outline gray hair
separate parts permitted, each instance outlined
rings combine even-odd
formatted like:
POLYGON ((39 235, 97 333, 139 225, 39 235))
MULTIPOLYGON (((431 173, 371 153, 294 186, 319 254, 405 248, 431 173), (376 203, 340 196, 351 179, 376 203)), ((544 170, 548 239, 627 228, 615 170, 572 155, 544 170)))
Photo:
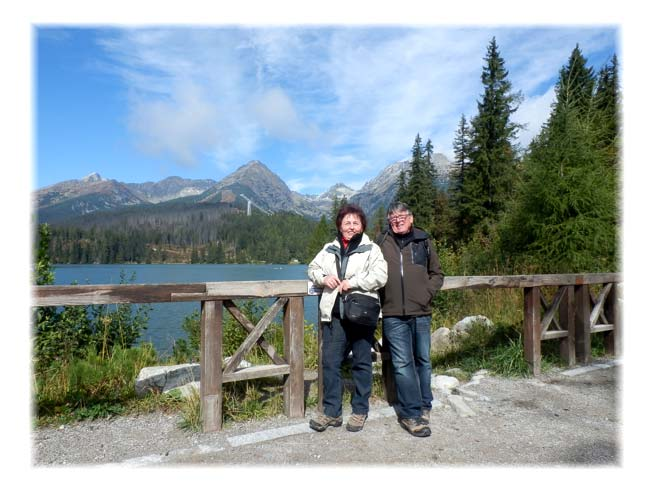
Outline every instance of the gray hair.
POLYGON ((397 201, 390 204, 388 208, 387 215, 388 217, 395 214, 399 212, 404 213, 405 213, 412 216, 412 213, 408 206, 405 203, 397 201))

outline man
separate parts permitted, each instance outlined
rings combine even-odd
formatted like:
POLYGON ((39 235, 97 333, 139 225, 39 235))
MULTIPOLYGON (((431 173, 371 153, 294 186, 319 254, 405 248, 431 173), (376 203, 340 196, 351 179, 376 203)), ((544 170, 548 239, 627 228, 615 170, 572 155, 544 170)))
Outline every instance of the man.
POLYGON ((384 340, 388 343, 394 372, 398 403, 397 407, 399 424, 413 436, 428 437, 432 433, 429 427, 430 411, 432 406, 430 345, 431 335, 431 303, 436 293, 442 287, 444 277, 437 254, 426 232, 413 226, 413 216, 406 204, 398 202, 390 205, 387 216, 390 229, 379 237, 377 241, 388 264, 388 280, 381 292, 384 340))

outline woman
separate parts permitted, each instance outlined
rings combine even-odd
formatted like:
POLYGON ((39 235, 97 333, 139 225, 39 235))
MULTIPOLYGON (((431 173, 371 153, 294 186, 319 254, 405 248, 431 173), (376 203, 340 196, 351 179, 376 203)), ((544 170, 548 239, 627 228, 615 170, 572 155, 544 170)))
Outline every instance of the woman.
POLYGON ((364 232, 366 228, 366 216, 360 207, 347 204, 340 209, 336 217, 337 237, 333 242, 327 243, 308 266, 308 275, 312 282, 323 289, 319 307, 322 326, 323 412, 310 421, 310 428, 320 432, 330 426, 337 427, 342 426, 342 383, 341 366, 350 350, 353 355, 352 369, 355 391, 352 397, 352 414, 346 426, 347 430, 354 432, 362 429, 367 418, 372 384, 372 363, 371 352, 375 340, 374 333, 376 326, 367 326, 349 321, 344 317, 341 299, 346 294, 355 292, 378 298, 377 290, 385 285, 387 278, 387 266, 380 249, 364 232))

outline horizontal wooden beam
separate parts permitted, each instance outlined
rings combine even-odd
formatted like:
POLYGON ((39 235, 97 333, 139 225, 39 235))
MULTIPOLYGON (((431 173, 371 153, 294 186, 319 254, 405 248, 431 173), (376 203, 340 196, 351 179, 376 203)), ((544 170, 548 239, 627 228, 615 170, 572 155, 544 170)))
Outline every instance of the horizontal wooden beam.
POLYGON ((287 363, 282 365, 259 365, 240 369, 228 374, 223 374, 222 381, 225 382, 231 382, 280 375, 286 375, 290 373, 290 367, 287 363))
POLYGON ((201 293, 185 293, 173 294, 173 301, 191 301, 223 299, 254 298, 305 296, 308 294, 309 285, 308 281, 296 280, 287 280, 283 281, 235 281, 206 283, 206 291, 201 293))
POLYGON ((151 303, 217 300, 225 299, 303 296, 308 293, 308 281, 294 280, 282 281, 234 281, 182 284, 132 284, 98 285, 36 286, 32 288, 33 294, 32 306, 55 306, 133 303, 151 303))
POLYGON ((590 330, 592 332, 590 333, 595 333, 607 331, 611 331, 614 329, 614 325, 610 324, 597 324, 599 325, 592 326, 590 330))
POLYGON ((131 303, 153 303, 172 302, 174 294, 204 294, 206 290, 206 283, 197 284, 159 284, 147 285, 143 284, 93 285, 43 286, 33 286, 33 306, 64 306, 131 303))
POLYGON ((504 288, 516 288, 537 287, 592 284, 602 284, 622 281, 622 275, 619 273, 602 273, 598 274, 563 274, 529 275, 485 276, 453 276, 445 277, 442 290, 465 289, 504 288))
POLYGON ((558 338, 563 338, 568 337, 568 331, 566 330, 553 330, 549 331, 545 331, 543 334, 542 332, 541 340, 546 340, 558 338))
MULTIPOLYGON (((226 299, 305 296, 309 294, 310 284, 307 280, 281 280, 277 281, 234 281, 180 284, 145 284, 32 286, 32 307, 53 306, 134 303, 155 303, 185 301, 201 301, 226 299)), ((604 273, 600 274, 561 274, 539 275, 485 276, 453 276, 445 277, 442 290, 499 288, 518 288, 571 285, 600 284, 622 282, 622 275, 618 273, 604 273)), ((317 290, 313 290, 311 294, 316 294, 317 290)))

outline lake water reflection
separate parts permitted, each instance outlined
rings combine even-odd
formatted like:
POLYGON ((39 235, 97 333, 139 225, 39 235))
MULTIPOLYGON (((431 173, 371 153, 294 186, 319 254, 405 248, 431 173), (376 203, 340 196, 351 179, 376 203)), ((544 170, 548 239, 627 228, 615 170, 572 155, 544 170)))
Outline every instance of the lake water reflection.
MULTIPOLYGON (((133 274, 135 284, 177 283, 187 283, 231 281, 282 280, 307 280, 306 265, 281 265, 269 264, 261 265, 239 264, 167 264, 145 265, 112 264, 108 265, 54 265, 55 284, 66 285, 74 283, 81 284, 120 284, 122 272, 130 282, 133 274)), ((141 337, 142 341, 152 342, 159 353, 170 353, 175 339, 187 337, 181 326, 185 317, 200 309, 199 302, 151 304, 148 328, 141 337)), ((317 297, 305 297, 305 318, 308 323, 317 324, 317 297)))

